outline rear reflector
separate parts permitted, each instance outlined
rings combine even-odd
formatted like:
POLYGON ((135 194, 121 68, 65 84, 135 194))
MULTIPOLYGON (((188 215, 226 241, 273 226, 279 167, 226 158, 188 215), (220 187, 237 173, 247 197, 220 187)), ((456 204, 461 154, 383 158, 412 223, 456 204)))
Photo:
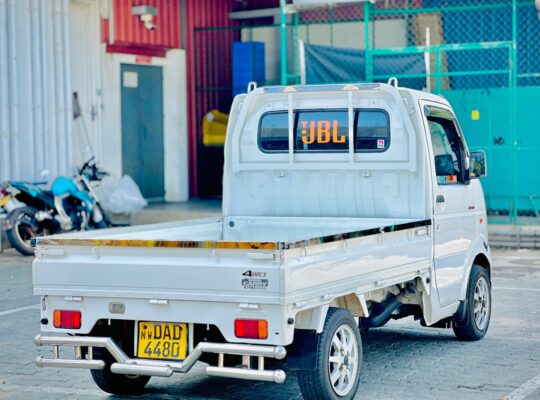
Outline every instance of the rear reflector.
POLYGON ((260 339, 268 339, 268 322, 265 320, 258 320, 236 319, 235 322, 235 336, 239 338, 260 339))
POLYGON ((53 323, 55 328, 72 329, 80 329, 81 325, 81 311, 61 310, 54 310, 53 317, 53 323))

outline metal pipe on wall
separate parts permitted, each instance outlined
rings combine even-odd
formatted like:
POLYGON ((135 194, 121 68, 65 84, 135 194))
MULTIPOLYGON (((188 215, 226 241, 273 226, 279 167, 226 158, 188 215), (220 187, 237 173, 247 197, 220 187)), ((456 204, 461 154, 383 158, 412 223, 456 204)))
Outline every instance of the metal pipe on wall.
POLYGON ((37 0, 40 8, 39 17, 40 47, 39 45, 40 73, 41 100, 42 108, 43 138, 43 168, 52 169, 51 163, 54 162, 49 150, 51 146, 51 136, 53 132, 51 128, 51 121, 53 121, 50 116, 49 93, 48 89, 49 79, 49 69, 47 45, 47 40, 50 36, 47 27, 50 25, 47 11, 48 11, 51 3, 37 0))
POLYGON ((36 162, 36 138, 35 121, 36 117, 34 107, 34 72, 35 68, 33 55, 35 50, 35 45, 32 33, 33 29, 32 18, 32 0, 25 0, 25 6, 18 9, 19 17, 17 20, 17 29, 18 33, 17 48, 20 53, 21 46, 19 41, 27 39, 28 43, 25 62, 21 60, 21 56, 17 53, 17 60, 19 67, 19 112, 21 119, 19 127, 20 133, 19 147, 23 153, 20 156, 23 161, 20 172, 23 176, 27 176, 30 172, 33 175, 37 173, 36 162), (21 14, 24 21, 23 27, 20 26, 21 14), (25 36, 21 35, 22 30, 25 36))
POLYGON ((30 8, 31 34, 31 59, 32 89, 33 136, 34 146, 34 174, 45 168, 44 161, 44 139, 43 120, 42 85, 41 74, 42 64, 40 54, 40 50, 43 43, 43 39, 40 33, 40 13, 41 9, 40 4, 41 0, 31 0, 30 8))
POLYGON ((8 53, 7 61, 9 74, 8 86, 9 94, 9 123, 10 127, 9 132, 11 136, 10 146, 11 156, 11 174, 18 175, 20 170, 19 143, 20 134, 19 129, 18 90, 17 57, 16 53, 17 49, 16 37, 17 39, 16 20, 16 0, 8 0, 7 7, 8 53))
POLYGON ((62 12, 62 34, 64 47, 62 56, 64 75, 63 84, 64 82, 64 90, 63 97, 64 101, 63 106, 64 111, 63 120, 66 137, 66 144, 67 150, 64 156, 65 168, 62 173, 73 173, 71 169, 73 161, 73 146, 72 123, 71 80, 70 55, 69 37, 68 6, 68 0, 61 0, 62 12))
POLYGON ((56 148, 51 147, 51 151, 55 156, 57 160, 57 167, 54 173, 59 174, 66 170, 66 164, 63 155, 67 153, 67 134, 65 125, 63 119, 63 115, 65 112, 65 94, 63 54, 64 48, 62 26, 62 0, 53 0, 53 22, 52 26, 53 34, 54 77, 54 109, 56 133, 56 148))
MULTIPOLYGON (((0 62, 0 158, 0 180, 6 180, 11 172, 10 153, 9 113, 8 69, 7 62, 0 62)), ((7 27, 7 0, 0 0, 0 60, 8 60, 7 51, 8 34, 7 27)))

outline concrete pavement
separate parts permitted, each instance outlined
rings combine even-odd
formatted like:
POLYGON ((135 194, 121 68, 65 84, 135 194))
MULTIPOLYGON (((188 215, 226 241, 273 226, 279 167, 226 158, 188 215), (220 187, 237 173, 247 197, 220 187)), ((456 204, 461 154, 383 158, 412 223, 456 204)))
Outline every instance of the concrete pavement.
MULTIPOLYGON (((364 357, 361 386, 356 399, 392 400, 403 399, 482 400, 507 398, 513 400, 535 400, 540 398, 540 252, 526 250, 514 251, 497 249, 494 253, 494 306, 490 331, 482 341, 472 343, 458 342, 450 330, 423 328, 410 319, 389 323, 386 327, 363 334, 364 357)), ((32 295, 31 282, 31 258, 23 258, 10 250, 0 256, 0 399, 87 399, 92 400, 121 398, 105 395, 93 383, 87 370, 38 369, 33 362, 34 358, 44 350, 34 347, 32 340, 39 328, 38 298, 32 295)), ((148 393, 141 399, 273 399, 301 399, 295 376, 289 376, 284 385, 229 380, 204 376, 200 365, 187 375, 176 375, 171 378, 151 378, 148 393)))

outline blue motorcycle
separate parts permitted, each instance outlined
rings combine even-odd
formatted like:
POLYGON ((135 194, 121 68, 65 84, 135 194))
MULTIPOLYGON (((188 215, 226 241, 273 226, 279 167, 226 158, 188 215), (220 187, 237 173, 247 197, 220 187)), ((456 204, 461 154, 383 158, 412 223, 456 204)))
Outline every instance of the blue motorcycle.
POLYGON ((44 183, 34 183, 10 181, 5 189, 13 198, 24 205, 13 210, 7 215, 4 225, 8 239, 13 247, 24 255, 34 255, 31 239, 37 237, 72 231, 104 228, 111 226, 100 204, 99 199, 94 189, 108 173, 99 170, 92 156, 77 172, 75 178, 57 177, 49 190, 44 190, 44 183))

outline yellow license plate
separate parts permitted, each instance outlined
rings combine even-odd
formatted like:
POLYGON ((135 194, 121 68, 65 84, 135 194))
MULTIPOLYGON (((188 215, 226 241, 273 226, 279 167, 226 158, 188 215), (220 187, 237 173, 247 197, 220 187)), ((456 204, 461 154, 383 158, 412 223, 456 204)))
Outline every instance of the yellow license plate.
POLYGON ((137 357, 144 358, 167 360, 183 360, 187 357, 188 329, 187 324, 183 323, 157 322, 148 322, 140 321, 138 324, 137 357))
POLYGON ((4 206, 6 204, 10 201, 11 197, 9 195, 1 198, 0 199, 0 207, 4 206))

